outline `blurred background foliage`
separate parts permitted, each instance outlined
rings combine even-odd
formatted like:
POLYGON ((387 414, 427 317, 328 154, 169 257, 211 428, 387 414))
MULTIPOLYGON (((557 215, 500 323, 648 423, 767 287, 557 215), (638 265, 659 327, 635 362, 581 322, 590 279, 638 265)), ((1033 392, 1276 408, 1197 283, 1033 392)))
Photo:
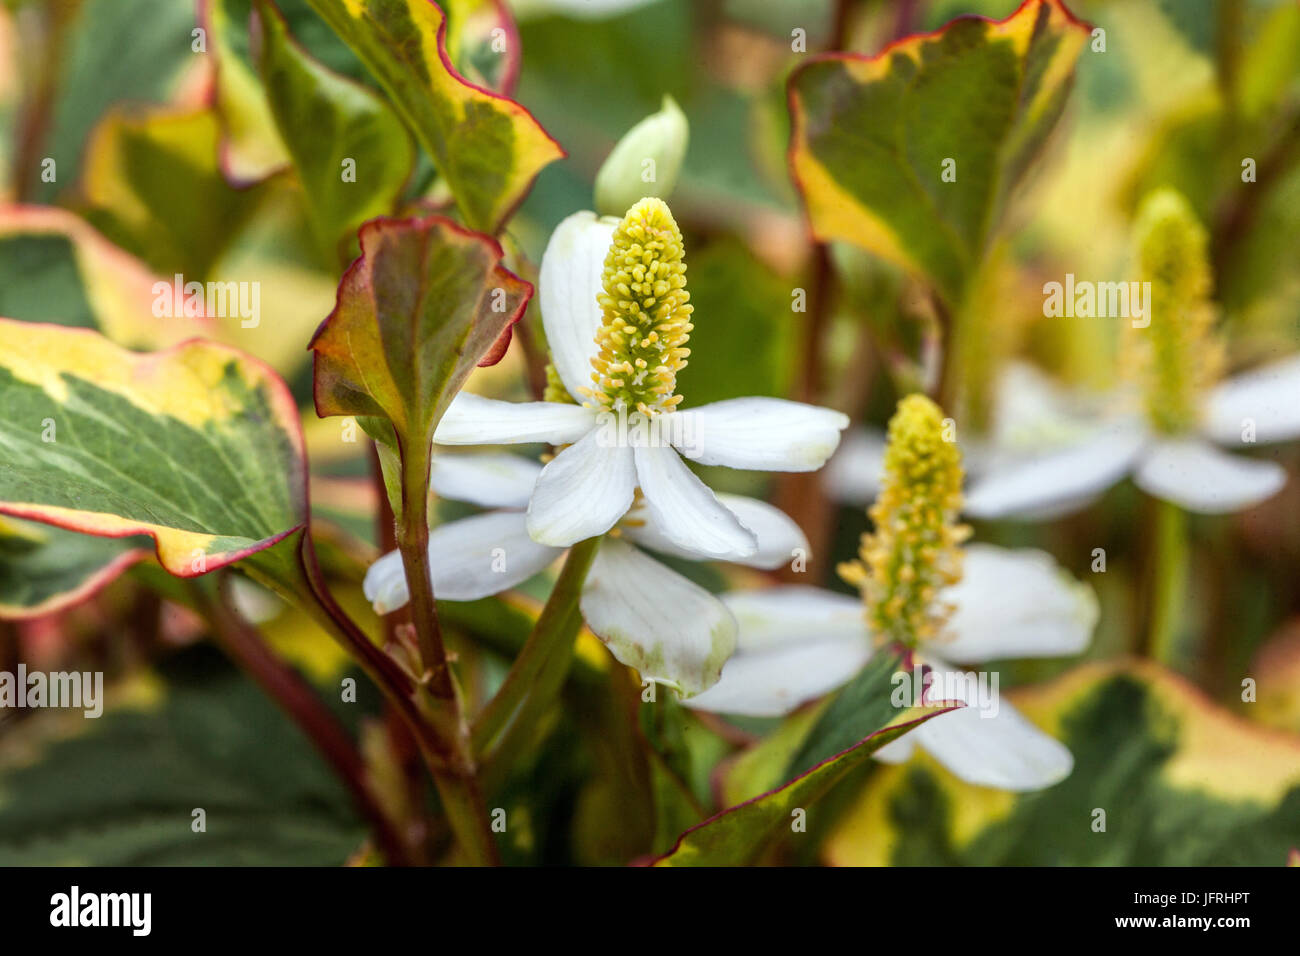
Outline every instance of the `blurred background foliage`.
MULTIPOLYGON (((127 347, 152 350, 198 334, 248 350, 282 372, 303 409, 322 559, 351 609, 377 631, 358 581, 380 545, 368 447, 312 413, 307 340, 332 307, 340 270, 356 252, 353 229, 373 211, 448 211, 448 193, 428 157, 412 148, 371 74, 303 0, 276 0, 299 49, 372 99, 376 133, 339 128, 389 169, 358 204, 322 218, 311 180, 312 151, 336 152, 280 88, 264 86, 244 0, 5 0, 0 15, 0 315, 96 328, 127 347), (259 281, 263 322, 255 330, 223 317, 150 318, 152 279, 259 281), (299 139, 286 144, 276 125, 302 121, 299 139)), ((1192 581, 1173 670, 1121 664, 1141 646, 1148 556, 1142 495, 1123 482, 1079 514, 1050 524, 979 523, 981 540, 1043 548, 1097 589, 1103 613, 1097 636, 1080 660, 1005 663, 1002 677, 1030 717, 1058 730, 1077 758, 1072 778, 1044 793, 1015 796, 963 785, 934 764, 856 768, 829 795, 811 839, 777 844, 763 859, 839 863, 1278 863, 1300 834, 1300 455, 1294 444, 1277 453, 1292 476, 1284 492, 1243 515, 1193 518, 1192 581), (1087 829, 1092 808, 1124 801, 1142 809, 1102 841, 1087 829), (1242 703, 1242 678, 1258 681, 1257 703, 1242 703), (1109 556, 1104 575, 1089 568, 1096 547, 1109 556)), ((899 397, 932 377, 937 319, 914 277, 846 242, 815 250, 787 167, 789 72, 826 48, 873 53, 898 36, 937 29, 958 14, 1007 17, 1012 0, 710 0, 653 0, 601 17, 575 3, 517 2, 504 64, 474 28, 456 33, 458 68, 523 103, 569 155, 545 167, 502 235, 515 271, 532 280, 549 232, 569 213, 592 206, 592 179, 619 136, 671 94, 690 119, 691 143, 671 204, 686 236, 696 327, 680 389, 690 406, 739 395, 779 395, 828 404, 880 426, 899 397), (791 311, 797 289, 811 297, 809 312, 791 311)), ((107 542, 8 520, 0 527, 0 609, 0 665, 107 671, 110 709, 100 721, 7 712, 0 716, 0 863, 336 863, 371 859, 345 795, 295 730, 251 684, 202 645, 203 625, 138 541, 107 542), (209 832, 191 834, 190 810, 207 808, 209 832), (132 568, 100 589, 91 570, 132 568), (51 612, 45 601, 61 591, 77 599, 51 612)), ((1131 221, 1139 199, 1157 185, 1177 186, 1209 229, 1216 292, 1232 370, 1295 352, 1300 336, 1300 5, 1280 0, 1077 0, 1072 12, 1105 31, 1105 53, 1083 47, 1065 113, 1006 211, 987 328, 969 363, 1026 357, 1065 382, 1100 391, 1119 382, 1117 321, 1042 317, 1040 287, 1054 276, 1120 278, 1131 257, 1131 221), (1257 161, 1257 181, 1241 182, 1242 157, 1257 161)), ((497 795, 510 817, 507 861, 619 863, 667 850, 686 826, 771 784, 754 757, 739 776, 733 756, 775 722, 705 720, 671 704, 636 708, 637 688, 588 634, 564 701, 497 795)), ((446 606, 472 701, 495 687, 550 583, 544 575, 505 599, 446 606)), ((834 505, 807 483, 715 469, 706 476, 716 489, 766 495, 798 518, 815 545, 810 583, 843 589, 832 572, 868 524, 860 508, 834 505)), ((244 596, 272 646, 334 699, 348 662, 307 618, 252 589, 244 596)), ((414 762, 371 694, 337 707, 398 800, 433 799, 408 780, 414 762)), ((473 382, 479 392, 522 399, 536 383, 540 320, 532 307, 515 348, 473 382)), ((755 572, 674 564, 713 590, 765 581, 755 572)), ((485 5, 448 4, 464 24, 485 5)), ((443 520, 468 509, 439 501, 443 520)))

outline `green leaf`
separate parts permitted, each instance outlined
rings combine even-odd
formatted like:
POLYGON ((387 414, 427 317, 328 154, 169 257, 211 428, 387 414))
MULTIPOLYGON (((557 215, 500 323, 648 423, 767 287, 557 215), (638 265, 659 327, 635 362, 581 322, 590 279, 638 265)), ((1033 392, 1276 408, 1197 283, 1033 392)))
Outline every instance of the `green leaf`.
MULTIPOLYGON (((767 847, 792 821, 795 810, 811 811, 814 804, 876 751, 930 718, 947 712, 946 707, 924 711, 906 711, 895 722, 875 730, 847 749, 826 759, 783 786, 725 810, 682 834, 673 850, 654 863, 661 866, 740 866, 755 863, 767 847)), ((891 716, 899 717, 895 709, 891 716)))
POLYGON ((447 28, 446 49, 457 69, 469 82, 509 96, 518 78, 521 46, 513 18, 505 0, 446 0, 447 28))
POLYGON ((1009 697, 1028 718, 1070 748, 1075 762, 1071 776, 1051 789, 1020 795, 963 784, 923 753, 906 764, 879 770, 825 849, 827 859, 836 864, 1152 866, 1281 865, 1290 847, 1300 844, 1300 739, 1252 724, 1217 707, 1197 689, 1152 663, 1087 664, 1048 685, 1014 691, 1009 697))
POLYGON ((263 89, 252 54, 249 31, 253 0, 200 0, 200 17, 209 35, 209 55, 215 64, 213 104, 222 129, 222 140, 219 157, 224 174, 233 184, 246 184, 263 179, 289 164, 291 144, 279 134, 267 95, 275 90, 263 89))
POLYGON ((514 102, 471 85, 453 68, 445 47, 446 20, 440 8, 429 0, 310 0, 311 6, 357 54, 384 89, 446 181, 468 226, 494 234, 528 191, 539 169, 565 154, 525 108, 514 102))
POLYGON ((153 676, 137 678, 129 685, 108 689, 112 702, 98 719, 87 719, 80 713, 43 712, 8 732, 0 742, 0 865, 337 865, 345 862, 366 839, 345 792, 301 734, 256 687, 201 649, 168 664, 166 683, 153 676), (206 832, 192 830, 196 807, 205 811, 206 832))
POLYGON ((218 167, 220 128, 214 113, 204 110, 111 111, 92 134, 82 186, 88 220, 113 242, 138 256, 166 277, 180 272, 186 281, 206 279, 234 236, 256 210, 267 192, 263 185, 241 190, 229 186, 218 167))
POLYGON ((1030 0, 999 23, 971 17, 955 19, 938 33, 907 38, 873 57, 841 53, 820 56, 796 70, 790 78, 789 100, 793 126, 790 151, 791 167, 817 238, 849 240, 927 277, 953 306, 959 305, 968 279, 978 266, 1008 197, 1061 114, 1072 82, 1074 63, 1088 35, 1088 27, 1075 19, 1059 0, 1030 0), (943 174, 949 160, 956 180, 944 181, 943 174))
POLYGON ((161 321, 154 314, 156 276, 139 260, 115 246, 76 216, 57 207, 13 206, 0 209, 0 315, 35 322, 51 322, 67 326, 97 329, 118 344, 136 348, 157 348, 191 338, 207 330, 205 322, 179 314, 161 321))
POLYGON ((532 287, 501 265, 503 251, 493 239, 468 231, 441 217, 420 219, 376 219, 366 224, 360 232, 361 256, 348 270, 340 283, 337 304, 309 344, 315 352, 315 404, 319 416, 348 415, 383 418, 392 424, 402 456, 425 455, 426 468, 436 425, 474 367, 482 361, 495 362, 508 343, 510 331, 532 295, 532 287))
POLYGON ((0 519, 0 620, 26 619, 56 612, 88 598, 130 566, 152 554, 148 538, 101 538, 56 528, 0 519))
MULTIPOLYGON (((203 54, 193 52, 191 31, 195 28, 194 3, 159 4, 156 0, 80 0, 76 3, 46 3, 28 13, 50 15, 65 25, 46 34, 54 49, 21 49, 21 73, 50 70, 54 84, 53 101, 41 110, 48 119, 48 132, 39 158, 54 159, 57 180, 46 183, 41 162, 33 162, 25 173, 31 201, 52 202, 76 180, 87 153, 87 136, 106 111, 116 103, 161 104, 173 99, 189 71, 202 68, 203 54)), ((16 38, 26 42, 31 35, 24 31, 16 38)))
MULTIPOLYGON (((305 525, 306 498, 302 439, 295 407, 283 382, 269 368, 235 350, 197 340, 151 355, 127 352, 93 331, 0 320, 0 512, 108 538, 144 534, 154 538, 160 563, 171 573, 185 577, 202 574, 274 546, 305 525)), ((284 549, 259 558, 257 564, 278 570, 284 549)))
POLYGON ((271 111, 305 189, 312 223, 324 247, 333 255, 343 240, 349 240, 363 221, 392 212, 414 164, 414 148, 402 124, 383 99, 364 86, 331 71, 310 57, 291 37, 285 20, 270 0, 257 0, 260 28, 259 66, 266 86, 271 111))

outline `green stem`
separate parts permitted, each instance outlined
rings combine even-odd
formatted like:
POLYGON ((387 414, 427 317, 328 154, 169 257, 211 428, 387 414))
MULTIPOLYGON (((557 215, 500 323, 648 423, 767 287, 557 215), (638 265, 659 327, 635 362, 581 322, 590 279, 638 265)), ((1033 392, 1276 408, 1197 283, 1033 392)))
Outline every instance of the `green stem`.
POLYGON ((582 588, 601 542, 598 536, 581 542, 570 549, 562 570, 544 608, 500 689, 475 722, 472 737, 474 752, 481 755, 492 753, 494 763, 500 765, 500 755, 513 749, 513 743, 522 734, 530 733, 536 720, 557 694, 569 669, 574 644, 582 622, 579 606, 582 588))
POLYGON ((469 862, 479 866, 497 863, 497 851, 477 775, 477 768, 462 705, 448 662, 440 627, 432 580, 429 554, 428 503, 430 468, 429 454, 410 454, 402 453, 402 506, 395 532, 407 580, 411 612, 425 672, 419 680, 426 692, 421 698, 424 715, 446 748, 445 759, 430 765, 449 822, 469 862))
POLYGON ((1149 654, 1155 660, 1170 667, 1174 660, 1180 623, 1186 600, 1189 565, 1186 514, 1176 505, 1158 498, 1155 502, 1153 537, 1154 547, 1153 571, 1154 579, 1149 626, 1149 654))

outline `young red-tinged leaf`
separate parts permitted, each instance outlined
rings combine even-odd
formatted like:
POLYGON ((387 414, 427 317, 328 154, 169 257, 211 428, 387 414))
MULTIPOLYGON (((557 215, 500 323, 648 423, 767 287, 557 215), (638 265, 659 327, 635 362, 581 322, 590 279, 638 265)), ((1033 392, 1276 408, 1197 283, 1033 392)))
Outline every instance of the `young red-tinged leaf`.
POLYGON ((154 539, 160 564, 174 575, 191 578, 253 555, 278 579, 286 551, 277 548, 275 558, 260 554, 304 527, 306 517, 305 469, 301 434, 295 406, 283 381, 268 367, 231 348, 196 340, 159 352, 142 354, 125 351, 94 331, 0 319, 0 512, 111 539, 145 534, 154 539))
POLYGON ((319 416, 354 415, 390 421, 402 448, 429 453, 436 424, 475 366, 498 360, 533 291, 531 286, 500 265, 504 254, 497 242, 436 216, 423 219, 376 219, 364 225, 360 233, 361 254, 340 282, 336 307, 319 328, 309 346, 315 353, 315 403, 319 416))
POLYGON ((788 87, 792 130, 789 158, 793 177, 803 196, 813 233, 821 240, 841 239, 851 241, 925 276, 954 307, 982 257, 1008 197, 1061 114, 1072 83, 1074 64, 1090 32, 1059 0, 1026 0, 1010 17, 997 23, 976 17, 960 17, 933 34, 908 37, 871 57, 842 52, 816 57, 793 73, 788 87))
POLYGON ((310 4, 361 59, 385 90, 445 179, 467 224, 484 232, 495 233, 525 195, 539 170, 565 153, 522 105, 471 84, 455 69, 446 49, 446 17, 433 0, 309 0, 310 4))

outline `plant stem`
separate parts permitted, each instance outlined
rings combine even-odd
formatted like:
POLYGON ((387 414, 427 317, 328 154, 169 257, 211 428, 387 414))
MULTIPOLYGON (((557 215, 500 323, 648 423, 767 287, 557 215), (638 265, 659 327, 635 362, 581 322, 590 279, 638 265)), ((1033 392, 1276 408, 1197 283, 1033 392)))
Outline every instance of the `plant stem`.
POLYGON ((396 827, 372 788, 368 771, 350 736, 305 680, 267 648, 260 635, 233 607, 224 591, 215 601, 204 588, 194 584, 191 590, 198 608, 208 620, 223 648, 295 722, 315 746, 350 792, 359 810, 372 826, 377 844, 391 865, 409 865, 407 849, 396 827))
POLYGON ((482 755, 499 746, 503 734, 508 737, 539 714, 559 690, 570 664, 573 645, 581 626, 581 617, 578 607, 582 588, 600 543, 599 537, 579 542, 570 549, 559 577, 525 644, 521 649, 500 689, 474 723, 472 740, 474 752, 482 755))
POLYGON ((1149 655, 1155 660, 1169 667, 1175 658, 1178 629, 1186 599, 1189 558, 1186 514, 1176 505, 1158 498, 1155 502, 1153 537, 1154 550, 1153 571, 1154 578, 1149 626, 1149 655))
POLYGON ((424 692, 418 697, 422 714, 440 743, 440 759, 430 767, 450 823, 470 861, 479 866, 497 862, 496 848, 477 776, 477 769, 461 702, 447 660, 434 593, 428 549, 428 493, 431 460, 428 451, 413 454, 402 449, 402 507, 395 532, 406 576, 413 624, 415 628, 424 672, 419 681, 424 692))

